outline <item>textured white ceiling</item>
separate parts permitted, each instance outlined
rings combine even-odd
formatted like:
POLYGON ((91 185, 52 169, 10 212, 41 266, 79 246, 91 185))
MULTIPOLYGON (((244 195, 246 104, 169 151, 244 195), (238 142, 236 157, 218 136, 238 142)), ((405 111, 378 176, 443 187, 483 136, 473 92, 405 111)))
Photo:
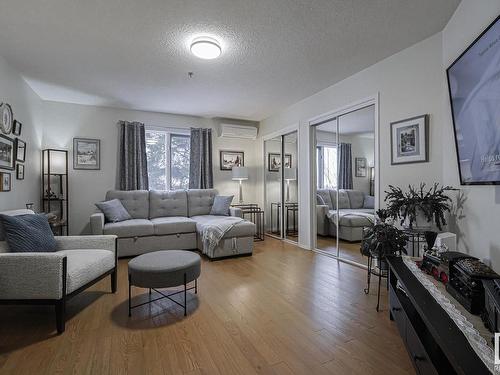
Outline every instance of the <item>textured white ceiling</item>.
POLYGON ((1 0, 0 16, 0 55, 19 69, 33 89, 44 99, 58 101, 111 106, 212 117, 219 116, 259 120, 336 82, 441 30, 458 4, 459 0, 423 0, 413 1, 391 0, 203 0, 1 0), (189 41, 202 34, 214 36, 222 43, 223 53, 220 59, 208 61, 197 59, 189 53, 189 41), (188 71, 194 72, 194 78, 188 79, 188 71))

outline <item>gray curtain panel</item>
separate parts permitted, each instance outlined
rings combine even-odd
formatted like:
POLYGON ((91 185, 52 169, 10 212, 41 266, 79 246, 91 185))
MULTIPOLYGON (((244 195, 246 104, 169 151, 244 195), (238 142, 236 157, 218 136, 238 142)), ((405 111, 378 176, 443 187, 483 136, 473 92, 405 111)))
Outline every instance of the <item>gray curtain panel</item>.
POLYGON ((148 190, 148 182, 147 161, 145 135, 145 129, 144 124, 137 122, 120 121, 118 124, 120 129, 119 150, 119 190, 148 190))
POLYGON ((212 130, 204 128, 191 128, 190 147, 190 163, 189 188, 194 189, 202 189, 213 188, 212 148, 212 130))
POLYGON ((338 185, 340 189, 353 189, 352 161, 351 144, 345 143, 340 143, 339 148, 339 166, 338 181, 338 185))

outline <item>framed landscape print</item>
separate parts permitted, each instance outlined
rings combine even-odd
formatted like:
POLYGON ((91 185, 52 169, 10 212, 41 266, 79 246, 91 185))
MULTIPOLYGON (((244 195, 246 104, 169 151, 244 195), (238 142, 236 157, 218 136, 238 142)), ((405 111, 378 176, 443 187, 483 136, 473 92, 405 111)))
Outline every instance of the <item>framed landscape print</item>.
POLYGON ((78 138, 73 138, 73 169, 92 170, 100 170, 100 140, 96 139, 78 138))
POLYGON ((3 192, 7 192, 11 191, 11 174, 6 172, 0 172, 0 191, 3 192))
POLYGON ((16 147, 16 161, 23 162, 25 161, 26 155, 26 143, 23 141, 17 138, 16 139, 15 143, 16 147))
POLYGON ((391 165, 426 162, 428 161, 428 121, 429 117, 426 113, 426 115, 419 116, 391 123, 391 165))
POLYGON ((14 153, 15 151, 14 144, 14 140, 4 135, 0 134, 0 169, 14 170, 15 161, 15 157, 14 153))
POLYGON ((356 157, 355 160, 355 177, 367 177, 367 159, 363 157, 356 157))
POLYGON ((236 151, 220 150, 220 170, 224 170, 229 171, 234 167, 244 167, 244 152, 240 151, 236 151))
MULTIPOLYGON (((274 172, 278 172, 281 167, 281 154, 277 153, 269 153, 268 156, 268 171, 274 172)), ((292 166, 292 155, 290 154, 285 154, 285 168, 291 168, 292 166)))
POLYGON ((16 167, 16 179, 20 180, 24 180, 24 165, 22 164, 17 164, 16 167))

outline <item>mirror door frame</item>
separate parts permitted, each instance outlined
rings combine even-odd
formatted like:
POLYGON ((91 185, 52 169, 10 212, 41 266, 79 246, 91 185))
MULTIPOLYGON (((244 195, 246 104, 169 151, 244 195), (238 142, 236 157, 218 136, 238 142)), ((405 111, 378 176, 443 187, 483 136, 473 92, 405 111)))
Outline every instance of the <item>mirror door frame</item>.
MULTIPOLYGON (((365 265, 340 257, 339 246, 338 247, 339 238, 336 239, 336 255, 317 248, 317 227, 316 204, 317 180, 316 169, 317 171, 315 152, 316 154, 316 145, 315 126, 326 121, 331 121, 349 113, 374 105, 375 136, 374 140, 375 144, 374 148, 375 152, 374 158, 375 176, 375 210, 378 210, 380 203, 380 155, 379 129, 379 93, 337 109, 312 118, 307 121, 309 130, 309 151, 311 160, 310 187, 311 191, 310 202, 311 208, 314 208, 310 227, 311 239, 311 249, 314 251, 353 265, 364 268, 368 268, 365 265)), ((336 125, 338 130, 338 119, 336 125)), ((338 142, 338 131, 336 137, 338 142)))

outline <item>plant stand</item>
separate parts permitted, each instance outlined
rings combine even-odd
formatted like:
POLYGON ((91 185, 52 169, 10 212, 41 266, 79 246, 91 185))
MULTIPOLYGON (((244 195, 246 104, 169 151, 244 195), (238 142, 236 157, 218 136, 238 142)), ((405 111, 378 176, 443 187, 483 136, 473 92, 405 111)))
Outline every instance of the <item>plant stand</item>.
MULTIPOLYGON (((371 277, 373 275, 378 278, 378 284, 377 303, 376 310, 378 313, 379 309, 380 299, 380 295, 381 279, 383 278, 388 279, 388 270, 387 263, 383 262, 386 264, 386 269, 381 269, 373 264, 376 258, 369 254, 368 259, 367 285, 367 286, 364 290, 365 294, 369 294, 370 289, 371 277)), ((379 265, 382 264, 380 259, 377 258, 379 262, 379 265)), ((388 288, 388 283, 387 286, 388 288)))

